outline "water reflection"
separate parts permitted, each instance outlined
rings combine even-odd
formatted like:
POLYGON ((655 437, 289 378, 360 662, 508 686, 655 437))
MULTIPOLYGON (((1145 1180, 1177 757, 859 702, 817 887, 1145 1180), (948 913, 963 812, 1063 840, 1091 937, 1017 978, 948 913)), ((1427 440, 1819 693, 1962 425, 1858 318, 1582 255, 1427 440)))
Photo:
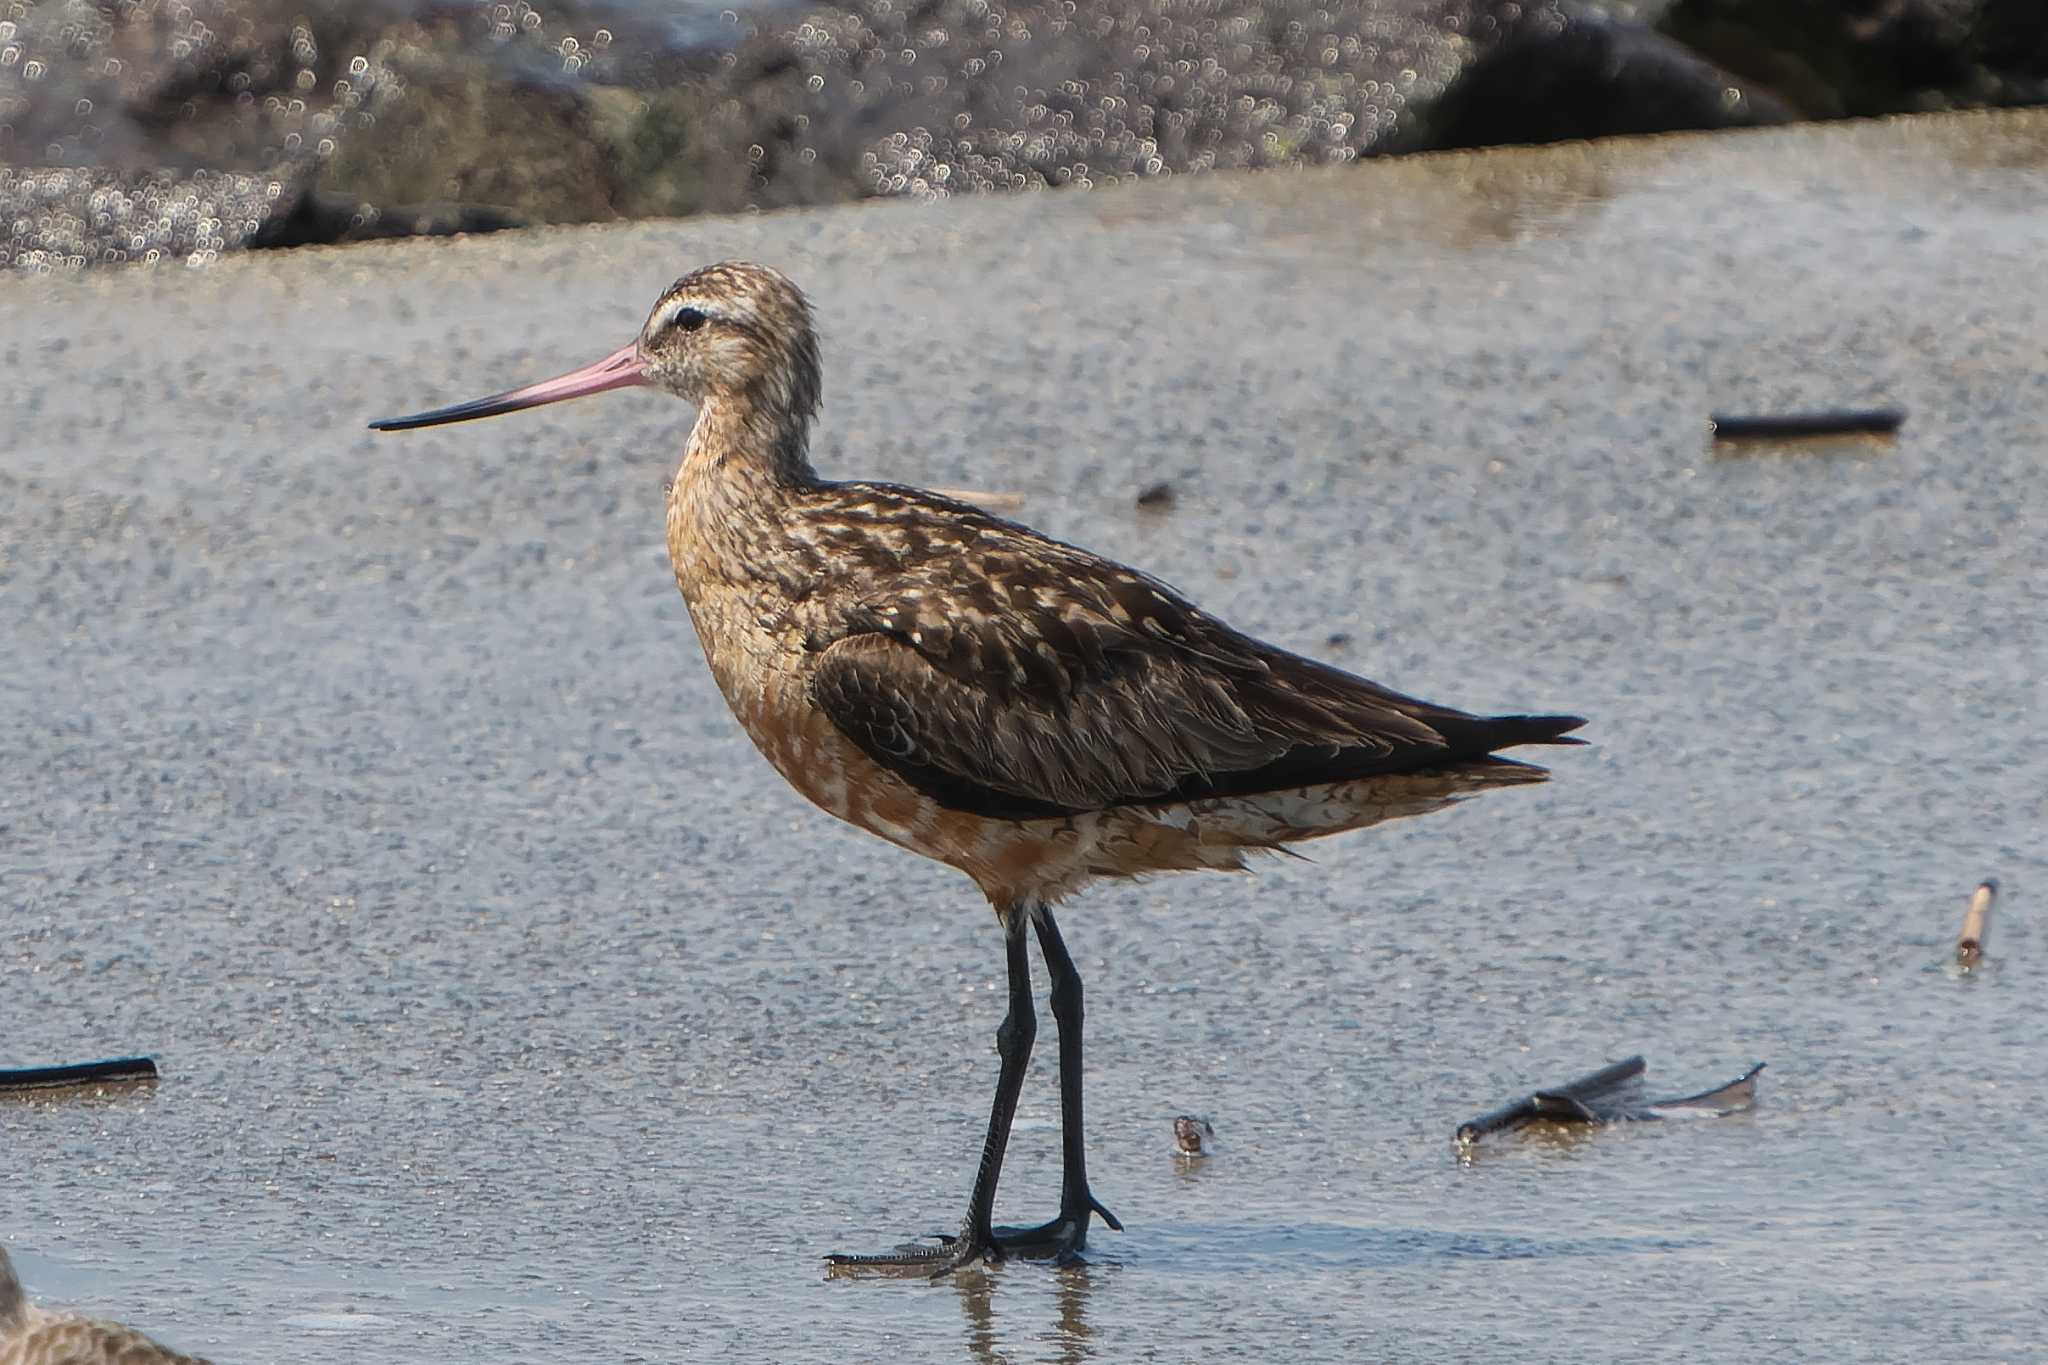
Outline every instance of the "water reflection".
POLYGON ((1700 1244, 1697 1239, 1666 1235, 1616 1236, 1554 1236, 1493 1231, 1459 1231, 1435 1228, 1318 1223, 1260 1224, 1189 1224, 1152 1234, 1144 1247, 1131 1250, 1152 1268, 1184 1279, 1204 1275, 1309 1274, 1336 1271, 1384 1270, 1421 1265, 1451 1266, 1489 1262, 1634 1255, 1686 1249, 1700 1244))
POLYGON ((109 1110, 138 1106, 154 1097, 159 1082, 152 1077, 130 1081, 29 1089, 11 1089, 0 1085, 0 1110, 49 1110, 61 1108, 109 1110))
MULTIPOLYGON (((1085 1262, 1075 1261, 1053 1266, 1056 1319, 1047 1333, 1030 1333, 1029 1341, 1047 1341, 1056 1349, 1049 1359, 1066 1365, 1094 1359, 1093 1333, 1085 1312, 1100 1269, 1085 1262)), ((994 1295, 1001 1276, 979 1270, 953 1275, 952 1280, 965 1317, 967 1350, 973 1360, 991 1365, 1009 1365, 1017 1359, 1014 1343, 1007 1351, 1000 1343, 994 1295)))
POLYGON ((1514 1132, 1511 1139, 1460 1143, 1454 1149, 1459 1168, 1470 1169, 1485 1162, 1534 1153, 1553 1156, 1567 1156, 1589 1149, 1607 1125, 1596 1123, 1575 1123, 1538 1119, 1525 1124, 1514 1132))

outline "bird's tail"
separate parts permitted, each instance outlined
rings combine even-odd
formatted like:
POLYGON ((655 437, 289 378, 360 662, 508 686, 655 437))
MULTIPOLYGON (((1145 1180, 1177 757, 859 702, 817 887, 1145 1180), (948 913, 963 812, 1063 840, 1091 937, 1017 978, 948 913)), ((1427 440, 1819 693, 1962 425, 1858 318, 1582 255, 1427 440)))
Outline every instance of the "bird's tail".
POLYGON ((1569 733, 1586 724, 1584 718, 1567 715, 1512 715, 1478 716, 1450 713, 1423 716, 1424 721, 1443 736, 1452 755, 1474 758, 1503 749, 1524 745, 1581 745, 1585 741, 1569 737, 1569 733))
POLYGON ((25 1315, 26 1300, 24 1291, 6 1249, 0 1246, 0 1345, 16 1331, 25 1315))

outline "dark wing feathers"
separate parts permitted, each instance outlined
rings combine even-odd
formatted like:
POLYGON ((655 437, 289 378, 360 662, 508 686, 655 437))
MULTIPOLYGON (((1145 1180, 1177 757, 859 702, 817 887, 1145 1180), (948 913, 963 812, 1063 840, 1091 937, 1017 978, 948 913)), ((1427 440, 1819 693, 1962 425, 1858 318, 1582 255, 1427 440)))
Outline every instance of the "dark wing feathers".
POLYGON ((1216 621, 1155 581, 1081 551, 978 513, 977 534, 947 553, 860 577, 861 602, 820 647, 811 697, 865 753, 948 807, 1002 819, 1048 818, 1116 806, 1260 792, 1470 760, 1509 744, 1553 741, 1580 722, 1570 717, 1477 717, 1402 696, 1361 678, 1252 640, 1216 621))
POLYGON ((963 702, 962 689, 941 690, 930 685, 938 673, 919 661, 915 651, 887 635, 865 634, 844 638, 828 648, 811 685, 811 697, 864 753, 949 809, 964 810, 993 819, 1026 820, 1070 816, 1080 809, 1029 795, 1016 782, 998 786, 974 773, 991 767, 950 739, 963 733, 972 720, 964 710, 943 714, 939 708, 963 702))

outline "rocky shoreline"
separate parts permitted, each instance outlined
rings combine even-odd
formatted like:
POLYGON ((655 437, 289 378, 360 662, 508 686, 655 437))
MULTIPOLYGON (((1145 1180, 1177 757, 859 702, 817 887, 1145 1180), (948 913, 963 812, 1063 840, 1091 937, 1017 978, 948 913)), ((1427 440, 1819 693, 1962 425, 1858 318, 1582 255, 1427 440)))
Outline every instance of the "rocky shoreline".
POLYGON ((202 263, 233 249, 827 203, 857 198, 1100 184, 1226 168, 1332 163, 1393 152, 2032 101, 2048 96, 2048 24, 2022 0, 1916 0, 1865 7, 1810 0, 1687 0, 1657 6, 1551 0, 1198 0, 854 0, 840 5, 682 11, 641 0, 576 0, 542 10, 529 3, 40 0, 0 27, 0 267, 47 269, 180 258, 202 263))

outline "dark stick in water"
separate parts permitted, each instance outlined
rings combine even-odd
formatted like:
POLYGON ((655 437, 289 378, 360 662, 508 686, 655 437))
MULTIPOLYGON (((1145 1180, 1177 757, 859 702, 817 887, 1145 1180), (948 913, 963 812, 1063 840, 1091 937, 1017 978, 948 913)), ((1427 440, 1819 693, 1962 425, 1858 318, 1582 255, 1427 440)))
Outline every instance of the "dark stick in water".
POLYGON ((0 1092, 95 1084, 156 1080, 158 1073, 154 1061, 147 1057, 129 1057, 74 1064, 32 1068, 0 1069, 0 1092))
POLYGON ((1866 409, 1768 415, 1714 415, 1709 418, 1710 433, 1716 441, 1781 438, 1795 438, 1861 434, 1892 434, 1903 424, 1906 414, 1900 409, 1866 409))

